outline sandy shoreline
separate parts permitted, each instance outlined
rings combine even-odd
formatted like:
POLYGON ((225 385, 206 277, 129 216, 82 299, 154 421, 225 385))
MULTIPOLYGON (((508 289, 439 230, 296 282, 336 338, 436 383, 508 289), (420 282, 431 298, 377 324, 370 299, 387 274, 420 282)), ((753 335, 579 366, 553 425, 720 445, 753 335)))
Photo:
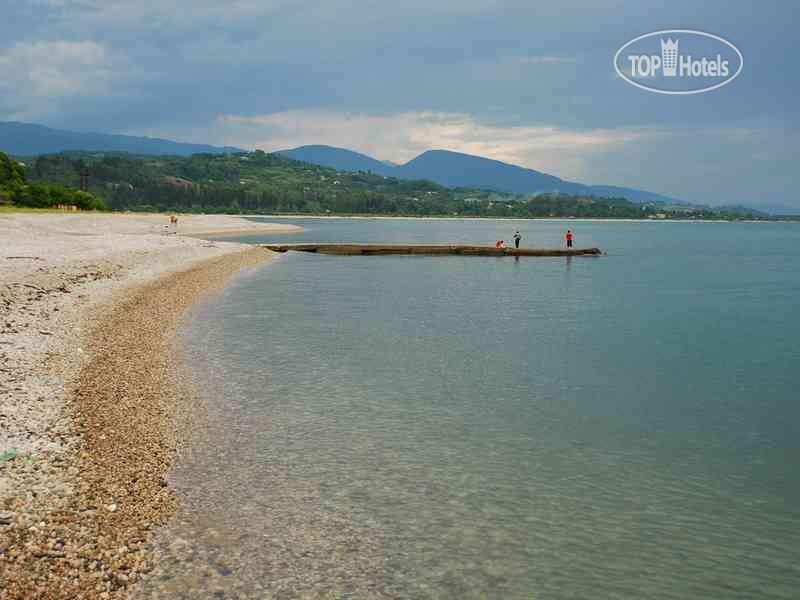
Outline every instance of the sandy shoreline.
MULTIPOLYGON (((181 384, 170 339, 186 309, 206 294, 219 289, 241 269, 270 259, 270 252, 240 244, 206 241, 157 231, 164 216, 13 214, 0 216, 0 583, 0 598, 122 598, 126 589, 152 567, 151 532, 175 506, 175 497, 164 479, 179 442, 177 422, 183 422, 193 397, 181 384)), ((182 224, 189 231, 228 231, 252 228, 233 216, 182 224)), ((260 230, 293 232, 294 228, 277 225, 260 230)))

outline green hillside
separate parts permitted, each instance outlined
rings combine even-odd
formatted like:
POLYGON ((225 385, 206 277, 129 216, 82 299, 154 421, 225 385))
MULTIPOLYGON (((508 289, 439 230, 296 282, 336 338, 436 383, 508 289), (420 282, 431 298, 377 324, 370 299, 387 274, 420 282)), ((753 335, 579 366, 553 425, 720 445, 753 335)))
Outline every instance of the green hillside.
POLYGON ((78 185, 80 169, 87 168, 90 174, 89 189, 116 210, 224 213, 302 213, 306 214, 445 215, 530 218, 541 217, 643 218, 665 215, 680 218, 720 218, 719 214, 704 209, 667 211, 663 206, 634 204, 624 199, 550 194, 533 197, 467 188, 447 188, 427 180, 406 180, 365 172, 347 172, 290 159, 284 156, 257 151, 252 153, 218 154, 197 154, 187 157, 76 152, 41 156, 33 160, 27 175, 36 181, 51 181, 70 186, 78 185))

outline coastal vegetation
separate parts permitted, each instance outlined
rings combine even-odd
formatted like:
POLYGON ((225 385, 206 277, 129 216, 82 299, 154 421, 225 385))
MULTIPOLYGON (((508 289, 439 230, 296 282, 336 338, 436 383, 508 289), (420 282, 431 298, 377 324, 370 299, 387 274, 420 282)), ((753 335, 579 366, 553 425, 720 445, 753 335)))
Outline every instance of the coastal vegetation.
POLYGON ((0 205, 11 205, 30 208, 51 208, 59 206, 74 206, 81 210, 108 210, 108 206, 103 199, 91 193, 79 190, 67 185, 52 183, 45 180, 29 181, 26 176, 26 168, 25 164, 15 160, 4 153, 0 152, 0 205))
POLYGON ((767 216, 747 209, 716 210, 705 207, 654 203, 638 204, 625 199, 551 193, 535 195, 513 194, 474 188, 449 188, 427 180, 400 179, 367 171, 348 172, 258 151, 228 154, 197 154, 189 156, 154 156, 119 153, 73 152, 40 156, 32 160, 26 175, 35 182, 52 182, 64 188, 76 186, 83 170, 90 172, 89 191, 115 210, 243 214, 252 213, 328 215, 451 216, 523 218, 726 219, 759 219, 767 216))

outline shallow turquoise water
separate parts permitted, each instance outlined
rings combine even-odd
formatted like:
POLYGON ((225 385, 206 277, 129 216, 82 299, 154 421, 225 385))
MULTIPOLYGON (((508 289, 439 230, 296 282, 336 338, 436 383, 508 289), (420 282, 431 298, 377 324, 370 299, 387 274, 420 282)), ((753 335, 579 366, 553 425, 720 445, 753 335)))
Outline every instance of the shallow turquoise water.
POLYGON ((796 598, 800 587, 800 480, 795 472, 800 453, 798 392, 800 357, 800 226, 790 224, 329 220, 291 220, 308 227, 307 233, 246 241, 489 242, 521 228, 524 245, 557 246, 567 226, 574 229, 578 246, 599 246, 609 254, 600 258, 390 257, 332 257, 289 253, 240 279, 219 298, 197 309, 186 334, 191 362, 201 374, 212 415, 211 446, 199 450, 176 474, 187 506, 167 537, 190 540, 192 556, 165 568, 164 578, 197 595, 210 564, 215 583, 202 589, 231 597, 485 598, 796 598))

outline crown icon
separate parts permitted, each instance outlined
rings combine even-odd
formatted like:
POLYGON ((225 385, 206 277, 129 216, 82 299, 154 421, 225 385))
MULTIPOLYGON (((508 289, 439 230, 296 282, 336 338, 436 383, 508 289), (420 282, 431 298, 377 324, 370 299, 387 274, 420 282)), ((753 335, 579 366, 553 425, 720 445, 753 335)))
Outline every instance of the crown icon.
POLYGON ((678 45, 678 38, 673 42, 669 37, 666 43, 661 38, 661 49, 662 55, 663 75, 666 76, 676 76, 678 45))

